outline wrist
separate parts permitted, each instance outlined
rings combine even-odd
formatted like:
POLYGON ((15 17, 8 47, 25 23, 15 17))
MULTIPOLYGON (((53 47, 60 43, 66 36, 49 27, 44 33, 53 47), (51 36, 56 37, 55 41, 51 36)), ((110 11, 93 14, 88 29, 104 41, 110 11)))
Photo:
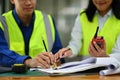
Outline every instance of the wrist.
POLYGON ((31 64, 32 59, 26 59, 24 63, 27 67, 32 67, 31 64))

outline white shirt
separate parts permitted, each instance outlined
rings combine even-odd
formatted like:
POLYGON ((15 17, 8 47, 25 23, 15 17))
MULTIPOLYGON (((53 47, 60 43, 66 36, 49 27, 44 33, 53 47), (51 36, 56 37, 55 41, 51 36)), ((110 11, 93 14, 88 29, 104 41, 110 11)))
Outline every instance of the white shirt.
MULTIPOLYGON (((68 46, 67 47, 71 48, 73 54, 69 57, 73 57, 77 56, 80 51, 82 44, 81 39, 82 41, 83 36, 82 38, 82 33, 81 26, 82 28, 80 21, 80 15, 78 15, 75 21, 75 23, 71 33, 71 39, 68 46)), ((100 16, 98 12, 95 13, 99 15, 98 17, 99 29, 101 30, 104 24, 108 18, 109 16, 113 15, 112 12, 112 10, 109 10, 107 14, 103 16, 100 16)))
POLYGON ((112 57, 114 57, 120 61, 120 35, 119 35, 116 42, 115 46, 112 50, 112 53, 109 55, 112 57))

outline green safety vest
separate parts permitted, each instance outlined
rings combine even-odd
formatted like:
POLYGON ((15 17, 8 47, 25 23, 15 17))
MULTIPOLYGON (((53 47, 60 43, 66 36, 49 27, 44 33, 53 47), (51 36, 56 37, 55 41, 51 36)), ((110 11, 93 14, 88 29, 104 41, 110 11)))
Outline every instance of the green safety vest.
MULTIPOLYGON (((29 41, 29 56, 34 57, 38 55, 39 53, 44 52, 45 52, 45 48, 43 42, 43 38, 44 40, 48 51, 52 51, 50 50, 52 49, 55 38, 55 35, 54 24, 53 24, 51 16, 36 10, 35 11, 35 16, 34 27, 32 33, 32 34, 29 41)), ((9 45, 9 49, 16 52, 17 53, 21 55, 25 55, 25 44, 23 36, 21 31, 12 14, 12 11, 10 11, 6 13, 1 16, 1 21, 2 23, 0 25, 3 31, 4 31, 5 37, 9 45)))
MULTIPOLYGON (((82 26, 82 38, 83 36, 82 41, 82 45, 79 55, 86 56, 90 55, 89 54, 88 50, 89 46, 90 43, 95 34, 97 27, 98 25, 99 27, 98 20, 98 14, 95 14, 95 15, 92 22, 88 21, 88 19, 86 15, 86 13, 82 13, 80 16, 80 22, 82 26)), ((103 36, 106 43, 106 53, 110 53, 112 49, 113 48, 117 38, 120 32, 120 20, 119 20, 114 16, 110 16, 112 17, 109 17, 107 21, 105 23, 101 31, 100 29, 98 32, 98 36, 103 36)))

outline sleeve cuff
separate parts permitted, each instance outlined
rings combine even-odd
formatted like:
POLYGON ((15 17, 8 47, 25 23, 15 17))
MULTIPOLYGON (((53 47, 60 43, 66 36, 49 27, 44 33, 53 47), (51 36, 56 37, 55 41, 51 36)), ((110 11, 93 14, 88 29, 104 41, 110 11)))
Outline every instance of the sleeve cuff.
POLYGON ((16 63, 20 64, 24 64, 24 62, 26 59, 30 59, 32 57, 26 56, 21 56, 17 58, 16 63))
POLYGON ((73 48, 68 46, 68 49, 69 47, 72 51, 72 55, 68 57, 71 58, 72 58, 78 55, 76 50, 73 48))

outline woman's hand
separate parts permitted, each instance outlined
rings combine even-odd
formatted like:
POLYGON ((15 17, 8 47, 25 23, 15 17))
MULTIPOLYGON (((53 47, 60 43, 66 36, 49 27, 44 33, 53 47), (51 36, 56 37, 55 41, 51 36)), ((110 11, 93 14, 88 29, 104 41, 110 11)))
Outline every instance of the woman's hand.
POLYGON ((69 56, 72 55, 72 50, 69 48, 63 48, 59 50, 55 55, 55 62, 57 62, 61 59, 59 58, 64 58, 69 56))
POLYGON ((89 54, 93 57, 108 57, 108 55, 106 53, 106 45, 104 41, 103 45, 104 44, 102 49, 100 46, 99 47, 95 41, 94 40, 92 44, 92 41, 89 46, 89 54))

